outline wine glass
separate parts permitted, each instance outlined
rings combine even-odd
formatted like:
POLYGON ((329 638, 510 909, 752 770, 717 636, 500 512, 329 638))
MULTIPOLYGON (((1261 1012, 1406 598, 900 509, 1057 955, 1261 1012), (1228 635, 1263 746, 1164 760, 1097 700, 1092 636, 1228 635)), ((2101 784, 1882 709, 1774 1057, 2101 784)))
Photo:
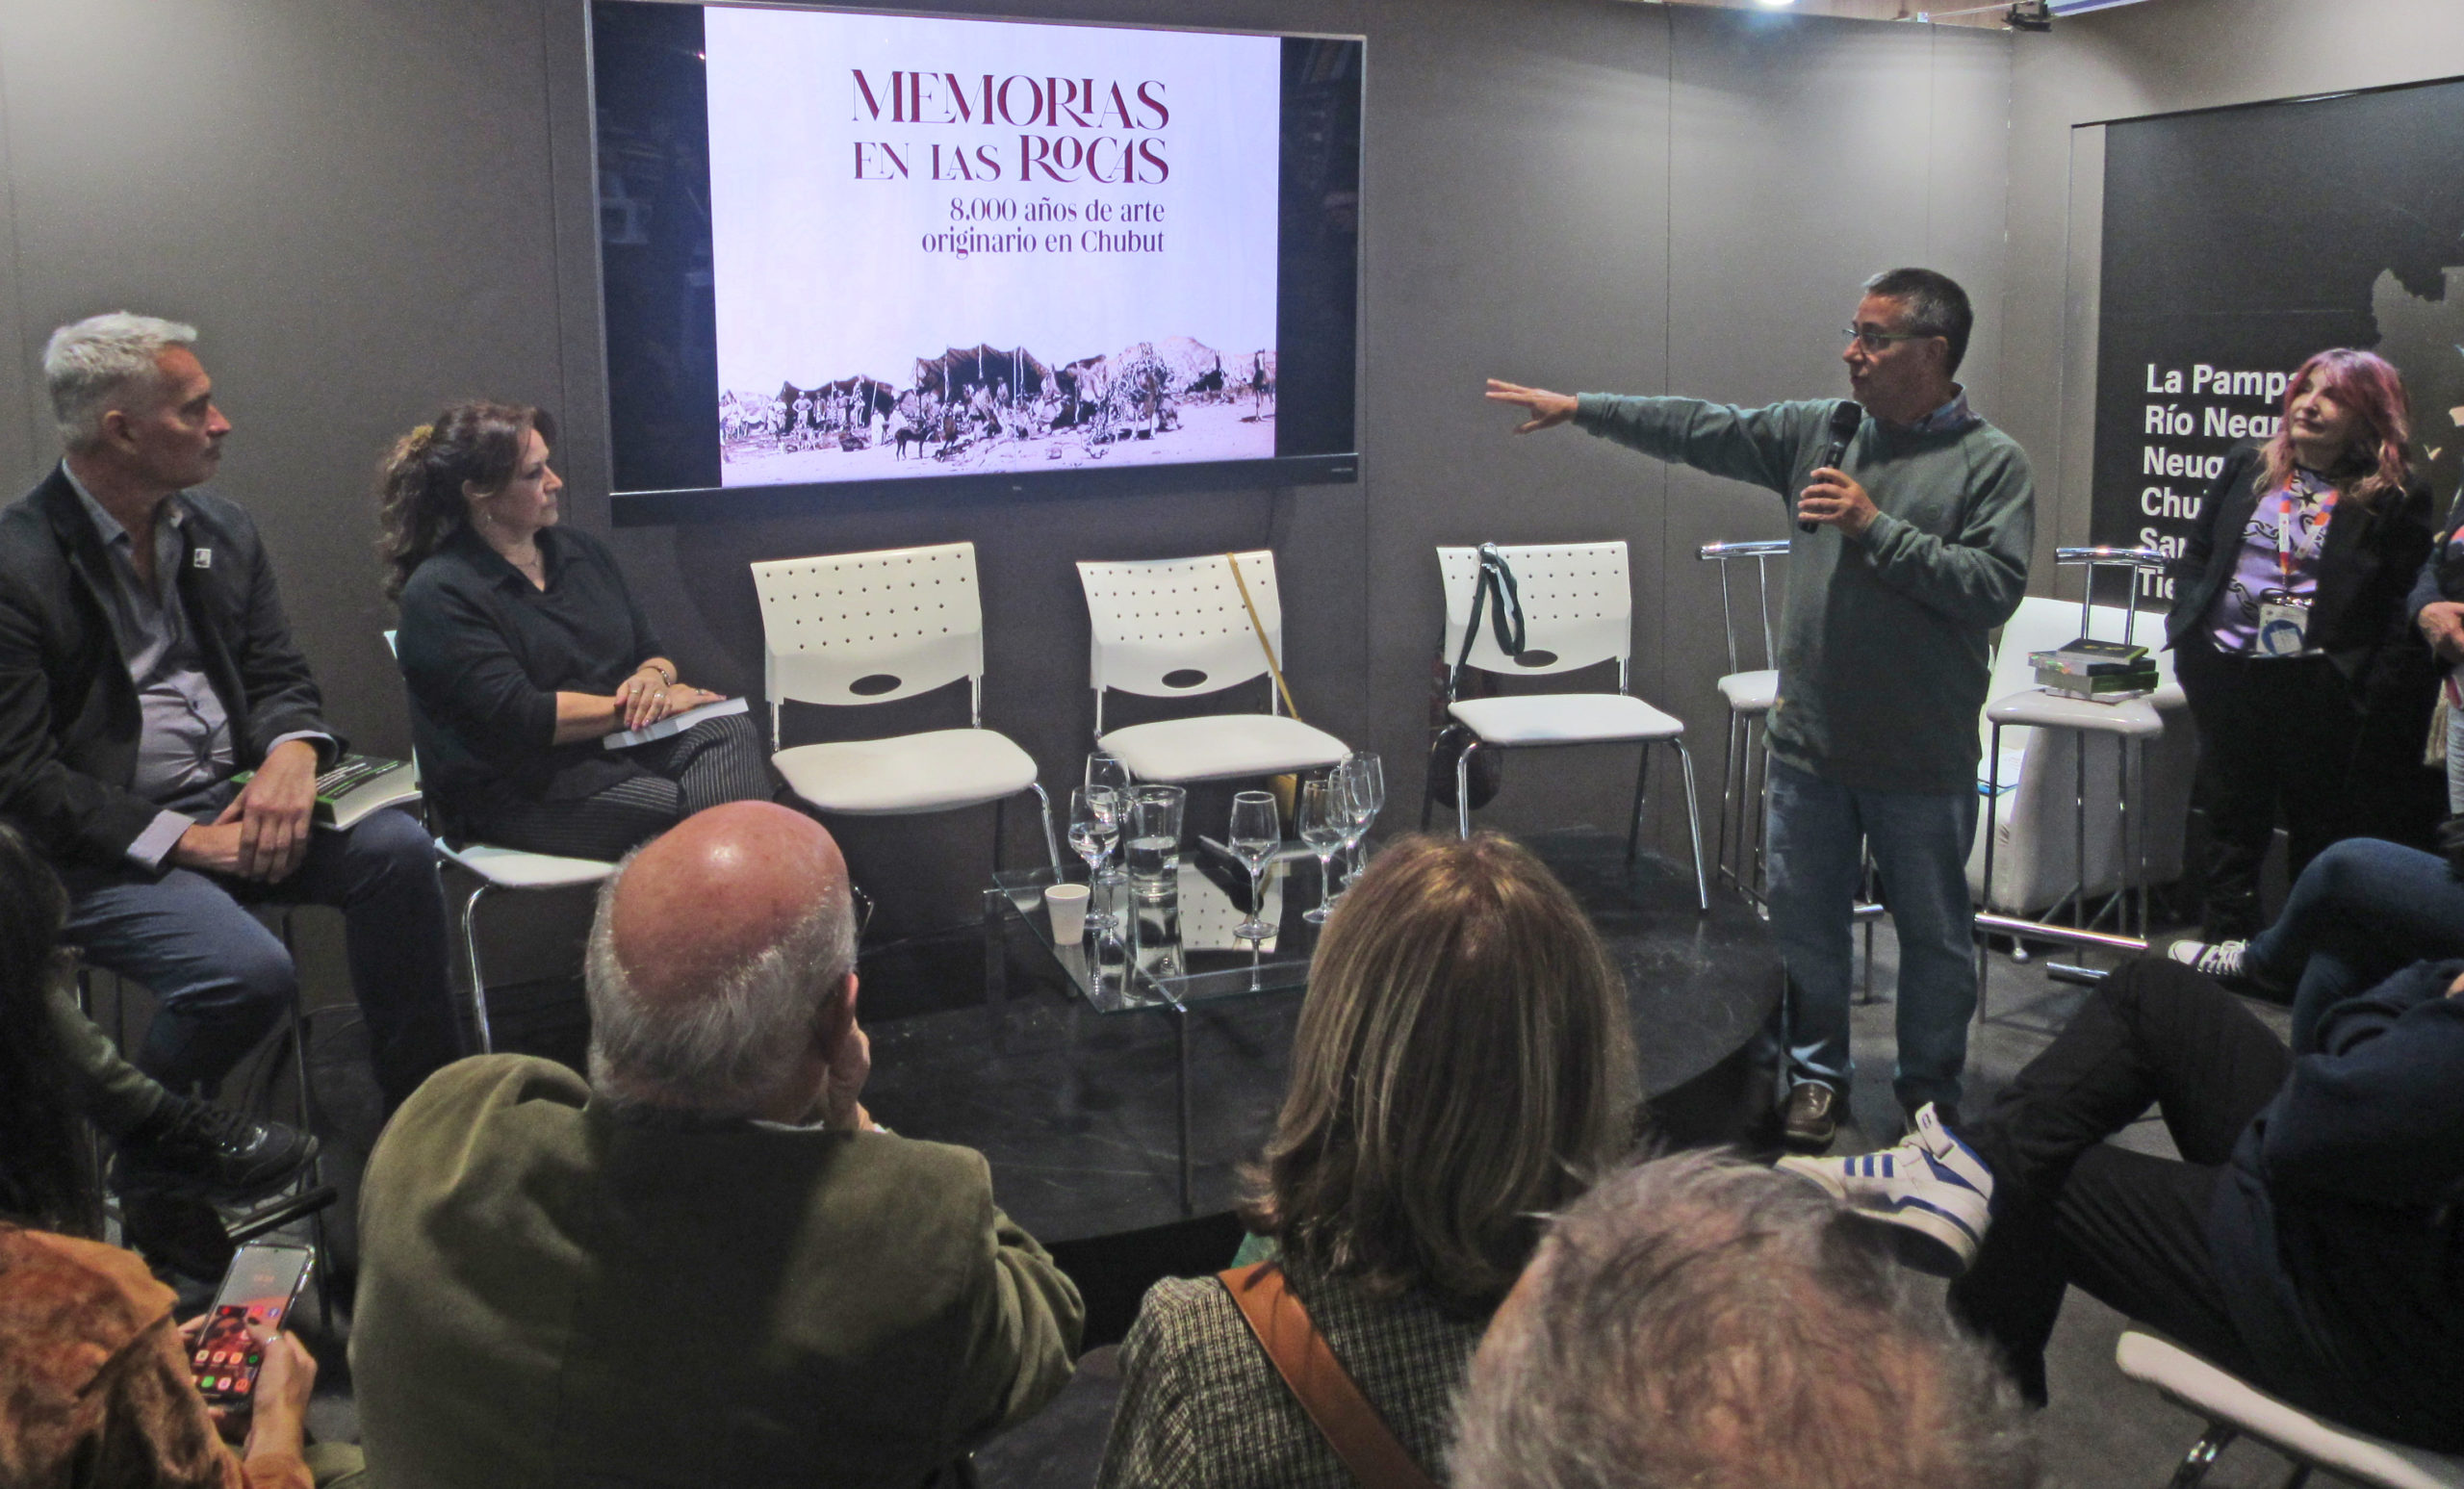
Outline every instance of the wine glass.
POLYGON ((1118 757, 1107 752, 1099 751, 1089 754, 1086 757, 1084 784, 1091 787, 1108 787, 1125 793, 1131 783, 1126 766, 1118 757))
POLYGON ((1348 757, 1340 768, 1347 779, 1346 794, 1352 823, 1345 844, 1351 865, 1344 880, 1348 888, 1365 867, 1366 854, 1361 847, 1372 824, 1384 804, 1385 794, 1380 757, 1373 752, 1357 752, 1348 757))
POLYGON ((1322 924, 1330 913, 1333 854, 1344 844, 1350 809, 1345 794, 1345 783, 1337 774, 1303 783, 1297 809, 1297 833, 1303 843, 1315 851, 1321 865, 1322 904, 1304 912, 1304 919, 1314 924, 1322 924))
POLYGON ((1261 942, 1276 930, 1260 913, 1263 905, 1261 875, 1281 843, 1281 835, 1275 798, 1266 791, 1243 791, 1234 796, 1227 841, 1235 856, 1247 867, 1250 883, 1250 911, 1247 918, 1233 930, 1240 939, 1261 942))
MULTIPOLYGON (((1086 756, 1084 784, 1090 788, 1108 788, 1114 791, 1117 802, 1116 820, 1124 831, 1129 825, 1132 782, 1125 764, 1116 756, 1100 750, 1086 756)), ((1118 862, 1110 862, 1100 871, 1099 882, 1101 886, 1116 886, 1125 882, 1128 876, 1125 866, 1118 862)), ((1102 889, 1096 886, 1095 897, 1101 899, 1102 889)))
MULTIPOLYGON (((1072 789, 1068 830, 1069 844, 1089 865, 1091 887, 1101 885, 1104 867, 1118 841, 1121 826, 1120 794, 1115 787, 1099 785, 1072 789)), ((1093 908, 1102 902, 1091 898, 1091 911, 1087 921, 1101 934, 1116 930, 1116 919, 1108 911, 1093 908)))

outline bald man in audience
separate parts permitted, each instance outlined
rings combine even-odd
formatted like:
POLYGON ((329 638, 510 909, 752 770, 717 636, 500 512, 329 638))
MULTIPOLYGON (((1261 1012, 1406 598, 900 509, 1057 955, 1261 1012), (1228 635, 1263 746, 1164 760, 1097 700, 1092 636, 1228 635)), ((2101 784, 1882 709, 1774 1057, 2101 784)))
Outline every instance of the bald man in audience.
POLYGON ((1040 1409, 1068 1379, 1084 1316, 1078 1293, 1041 1248, 994 1206, 988 1166, 976 1151, 898 1138, 871 1121, 860 1099, 870 1053, 856 1017, 855 931, 846 868, 830 834, 810 819, 769 804, 737 803, 704 810, 634 852, 602 890, 586 967, 593 1029, 589 1081, 550 1061, 505 1054, 470 1059, 444 1069, 397 1114, 369 1163, 361 1201, 363 1258, 350 1356, 372 1476, 423 1488, 547 1483, 918 1485, 975 1444, 1040 1409))

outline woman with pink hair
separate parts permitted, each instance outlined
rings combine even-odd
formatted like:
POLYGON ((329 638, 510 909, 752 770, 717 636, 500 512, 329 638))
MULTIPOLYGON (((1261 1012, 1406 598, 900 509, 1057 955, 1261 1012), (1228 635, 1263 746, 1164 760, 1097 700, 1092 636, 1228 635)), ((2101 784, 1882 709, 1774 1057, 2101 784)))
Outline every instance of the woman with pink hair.
POLYGON ((2201 504, 2197 525, 2174 571, 2181 580, 2168 623, 2169 642, 2201 739, 2194 792, 2208 818, 2203 941, 2245 939, 2264 924, 2257 891, 2260 866, 2280 815, 2288 831, 2291 877, 2332 841, 2362 834, 2426 845, 2438 816, 2420 756, 2434 690, 2427 649, 2410 629, 2405 595, 2431 545, 2430 492, 2408 462, 2409 407, 2399 372, 2370 351, 2337 347, 2312 355, 2293 375, 2272 438, 2234 449, 2201 504))

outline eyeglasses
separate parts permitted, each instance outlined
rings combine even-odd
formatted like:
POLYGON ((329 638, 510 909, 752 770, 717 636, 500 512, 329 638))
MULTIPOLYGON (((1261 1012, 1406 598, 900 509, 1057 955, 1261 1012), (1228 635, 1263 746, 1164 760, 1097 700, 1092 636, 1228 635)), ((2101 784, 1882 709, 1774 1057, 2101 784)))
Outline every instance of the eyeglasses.
POLYGON ((1918 331, 1903 332, 1885 332, 1851 325, 1842 329, 1841 333, 1848 341, 1870 352, 1880 352, 1890 343, 1936 338, 1939 333, 1918 331))
POLYGON ((874 899, 860 887, 851 883, 849 887, 857 919, 857 925, 855 940, 860 947, 869 928, 876 907, 874 899))

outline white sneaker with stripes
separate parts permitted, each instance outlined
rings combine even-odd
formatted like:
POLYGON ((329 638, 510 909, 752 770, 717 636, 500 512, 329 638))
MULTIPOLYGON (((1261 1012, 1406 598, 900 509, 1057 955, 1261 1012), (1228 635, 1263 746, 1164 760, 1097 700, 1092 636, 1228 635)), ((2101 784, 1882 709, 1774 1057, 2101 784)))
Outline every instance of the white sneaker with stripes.
POLYGON ((1844 1158, 1785 1157, 1775 1166, 1816 1184, 1862 1217, 1896 1226, 1902 1259, 1920 1270, 1954 1276, 1971 1265, 1988 1228, 1994 1175, 1976 1152, 1942 1125, 1932 1103, 1918 1109, 1911 1134, 1894 1147, 1844 1158))
POLYGON ((2232 939, 2212 943, 2186 939, 2174 942, 2168 949, 2168 956, 2173 961, 2191 967, 2194 971, 2223 980, 2238 980, 2247 976, 2246 965, 2246 939, 2232 939))

